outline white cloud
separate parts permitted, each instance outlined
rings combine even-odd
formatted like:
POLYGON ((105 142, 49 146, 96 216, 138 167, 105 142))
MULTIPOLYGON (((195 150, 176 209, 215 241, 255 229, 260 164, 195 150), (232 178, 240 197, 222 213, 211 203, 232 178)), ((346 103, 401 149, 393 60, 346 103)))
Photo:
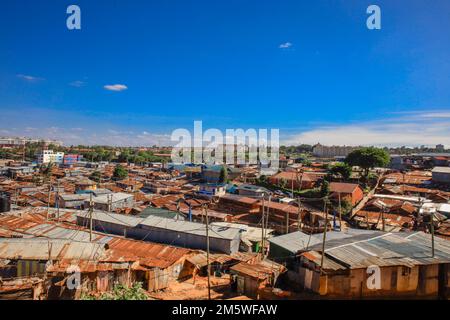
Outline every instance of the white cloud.
POLYGON ((44 80, 44 78, 37 77, 29 75, 19 74, 18 73, 17 77, 26 81, 32 82, 41 81, 39 80, 44 80))
POLYGON ((440 116, 431 117, 425 114, 417 114, 417 119, 405 119, 401 118, 393 119, 387 119, 369 122, 364 122, 347 125, 335 125, 323 126, 289 136, 283 142, 283 144, 298 144, 303 143, 314 144, 319 142, 325 145, 337 145, 366 146, 370 145, 379 146, 414 146, 443 144, 450 147, 450 121, 446 120, 448 117, 443 117, 444 113, 435 114, 440 116))
POLYGON ((290 48, 293 44, 290 42, 286 42, 279 45, 280 50, 281 49, 285 49, 290 48))
POLYGON ((77 80, 75 81, 74 81, 68 84, 71 86, 76 87, 81 87, 85 86, 86 83, 82 81, 78 80, 77 80))
POLYGON ((112 85, 106 85, 105 84, 104 89, 111 91, 115 91, 118 92, 123 91, 128 89, 129 88, 125 85, 121 84, 116 84, 112 85))

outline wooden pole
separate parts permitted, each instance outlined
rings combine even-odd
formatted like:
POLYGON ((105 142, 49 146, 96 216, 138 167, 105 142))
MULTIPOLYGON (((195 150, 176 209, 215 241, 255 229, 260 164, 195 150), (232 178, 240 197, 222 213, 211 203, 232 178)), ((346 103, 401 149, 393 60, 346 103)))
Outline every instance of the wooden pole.
POLYGON ((432 246, 432 257, 436 256, 435 255, 435 251, 434 236, 434 209, 431 209, 431 230, 432 246))
POLYGON ((93 206, 92 193, 90 193, 89 211, 89 225, 90 242, 92 242, 92 238, 93 220, 93 206))
POLYGON ((289 212, 286 212, 286 234, 290 233, 289 232, 289 212))
POLYGON ((209 238, 209 221, 208 216, 207 205, 206 203, 203 207, 204 209, 206 221, 206 230, 207 258, 207 269, 208 289, 208 300, 211 300, 211 295, 210 288, 211 290, 210 281, 210 265, 209 258, 210 250, 209 245, 210 247, 209 238))
POLYGON ((322 252, 321 257, 320 273, 322 276, 323 272, 323 267, 325 252, 325 245, 327 229, 328 221, 328 212, 327 205, 328 197, 325 197, 325 203, 324 207, 325 215, 325 226, 323 234, 322 252))
POLYGON ((51 180, 50 181, 48 193, 48 199, 47 208, 47 212, 46 217, 48 221, 49 219, 49 213, 50 205, 51 195, 51 191, 52 187, 51 180))
POLYGON ((59 179, 57 179, 57 191, 56 195, 55 204, 57 207, 57 222, 59 222, 60 218, 59 201, 59 179))
MULTIPOLYGON (((268 205, 266 211, 265 215, 265 219, 264 236, 264 240, 267 236, 267 234, 268 224, 270 207, 271 199, 271 195, 269 195, 269 207, 268 205)), ((266 250, 265 252, 264 250, 264 254, 263 258, 265 258, 267 254, 266 250)), ((263 242, 266 243, 266 241, 263 242)))
POLYGON ((342 215, 341 200, 341 195, 339 191, 338 195, 339 203, 339 217, 340 229, 338 230, 342 231, 342 215))
POLYGON ((262 201, 262 211, 261 228, 261 256, 265 255, 264 254, 264 211, 265 211, 264 207, 265 203, 264 202, 264 196, 263 194, 262 201))

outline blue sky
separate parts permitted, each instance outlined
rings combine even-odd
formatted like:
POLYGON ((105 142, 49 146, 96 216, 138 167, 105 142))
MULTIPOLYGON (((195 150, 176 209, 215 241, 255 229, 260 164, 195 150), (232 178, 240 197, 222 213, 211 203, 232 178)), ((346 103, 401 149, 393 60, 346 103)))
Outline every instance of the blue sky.
POLYGON ((0 13, 0 108, 0 136, 17 135, 58 138, 66 143, 136 145, 166 144, 172 130, 178 128, 193 129, 193 120, 203 120, 203 128, 279 128, 283 143, 363 144, 392 145, 450 144, 450 2, 446 0, 371 1, 359 0, 272 1, 258 0, 182 0, 124 1, 47 0, 33 1, 16 0, 3 3, 0 13), (81 7, 81 30, 67 30, 66 25, 66 7, 75 3, 81 7), (368 30, 366 9, 372 3, 381 7, 382 30, 368 30))

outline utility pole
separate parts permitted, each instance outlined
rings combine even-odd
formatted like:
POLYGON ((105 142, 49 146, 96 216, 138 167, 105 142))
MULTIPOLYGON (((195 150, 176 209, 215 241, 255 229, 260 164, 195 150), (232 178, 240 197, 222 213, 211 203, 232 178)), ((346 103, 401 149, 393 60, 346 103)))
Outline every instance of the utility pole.
POLYGON ((25 162, 25 158, 26 148, 26 143, 24 139, 23 144, 23 155, 22 162, 25 162))
POLYGON ((341 195, 339 191, 338 195, 339 207, 339 217, 340 229, 338 230, 342 231, 342 216, 341 201, 341 195))
POLYGON ((59 201, 59 179, 57 179, 57 191, 56 195, 55 204, 57 207, 57 222, 59 222, 60 218, 59 201))
POLYGON ((434 208, 430 208, 430 212, 431 224, 431 229, 432 247, 432 257, 436 256, 435 255, 435 251, 434 236, 434 214, 435 210, 434 208))
POLYGON ((89 226, 90 238, 90 242, 92 242, 92 237, 93 219, 93 204, 92 193, 90 193, 89 210, 89 226))
POLYGON ((381 215, 382 223, 382 231, 385 232, 385 217, 384 215, 386 208, 383 204, 382 209, 381 215))
POLYGON ((291 195, 293 199, 294 196, 294 178, 292 178, 291 181, 291 195))
POLYGON ((265 255, 264 254, 264 210, 265 212, 264 204, 265 206, 264 199, 264 194, 262 197, 262 211, 261 228, 261 233, 262 231, 261 238, 261 256, 265 255))
POLYGON ((289 212, 286 212, 286 234, 290 233, 289 232, 289 212))
POLYGON ((112 194, 107 196, 108 204, 108 212, 111 212, 112 210, 112 204, 113 196, 112 194))
POLYGON ((50 181, 48 193, 48 197, 47 210, 46 219, 49 220, 49 215, 50 205, 51 195, 51 191, 52 187, 51 180, 50 181))
MULTIPOLYGON (((272 195, 269 195, 269 205, 267 207, 265 217, 265 221, 264 236, 264 240, 267 236, 267 231, 269 223, 268 224, 270 207, 271 199, 272 195)), ((267 254, 265 251, 264 254, 263 258, 265 258, 267 254)), ((266 243, 265 240, 264 243, 266 243)))
POLYGON ((210 283, 210 268, 209 255, 210 251, 209 246, 209 225, 208 212, 207 210, 208 204, 204 204, 203 207, 204 212, 206 220, 206 235, 207 255, 207 269, 208 289, 208 300, 211 300, 210 283))
POLYGON ((326 237, 328 222, 328 211, 327 207, 328 197, 325 197, 324 201, 325 201, 324 207, 325 215, 325 226, 323 234, 322 252, 321 257, 320 273, 322 276, 323 272, 323 267, 325 252, 325 245, 326 237))

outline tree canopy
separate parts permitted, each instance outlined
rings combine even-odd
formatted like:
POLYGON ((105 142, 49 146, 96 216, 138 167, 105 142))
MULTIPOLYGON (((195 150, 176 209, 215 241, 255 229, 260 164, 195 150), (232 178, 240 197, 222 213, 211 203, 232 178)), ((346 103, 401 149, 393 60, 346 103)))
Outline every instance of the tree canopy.
POLYGON ((344 180, 348 180, 350 178, 352 171, 352 167, 345 163, 340 163, 336 164, 329 169, 331 175, 336 176, 341 176, 344 180))
POLYGON ((122 166, 121 165, 117 165, 114 170, 113 177, 120 180, 123 179, 125 179, 128 175, 128 171, 122 166))
POLYGON ((369 170, 375 167, 384 167, 388 165, 390 161, 390 157, 387 151, 379 148, 371 147, 363 147, 365 148, 360 148, 353 151, 345 158, 345 163, 351 166, 358 166, 364 170, 364 175, 367 177, 369 173, 369 170))
POLYGON ((220 171, 219 179, 219 183, 223 183, 227 182, 228 178, 228 174, 227 170, 225 166, 222 166, 222 167, 220 171))

